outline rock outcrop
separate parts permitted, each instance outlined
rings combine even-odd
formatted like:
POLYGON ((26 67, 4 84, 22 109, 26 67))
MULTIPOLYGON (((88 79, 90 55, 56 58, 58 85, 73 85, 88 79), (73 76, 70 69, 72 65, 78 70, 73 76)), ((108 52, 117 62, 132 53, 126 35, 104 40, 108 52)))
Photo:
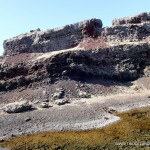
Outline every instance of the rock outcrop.
POLYGON ((65 49, 71 48, 76 46, 80 43, 84 36, 86 36, 86 35, 95 37, 97 36, 99 31, 102 27, 102 21, 99 19, 92 19, 90 20, 85 20, 85 21, 74 24, 64 26, 64 27, 52 29, 44 31, 37 30, 33 30, 28 33, 22 34, 18 36, 11 39, 5 40, 3 45, 4 45, 5 52, 4 55, 10 55, 20 53, 42 53, 65 49))
POLYGON ((8 104, 3 107, 3 111, 9 113, 17 113, 25 111, 28 111, 32 109, 32 105, 30 104, 26 101, 22 101, 18 102, 10 103, 8 104))
POLYGON ((95 19, 87 20, 75 24, 67 25, 61 28, 52 29, 44 31, 42 31, 39 29, 30 31, 30 33, 26 33, 4 41, 4 48, 5 50, 4 55, 13 55, 21 53, 44 53, 59 50, 67 49, 75 47, 81 43, 84 39, 88 37, 101 39, 102 42, 112 43, 125 42, 137 42, 146 41, 146 42, 150 40, 150 13, 144 13, 131 17, 127 17, 119 19, 114 19, 112 22, 113 27, 106 27, 102 28, 102 21, 99 19, 95 19))
POLYGON ((141 13, 141 14, 129 17, 125 17, 120 19, 115 19, 112 21, 112 25, 115 26, 121 25, 132 24, 137 24, 145 22, 150 22, 150 13, 141 13))
MULTIPOLYGON (((82 79, 94 76, 98 76, 102 78, 112 79, 120 81, 129 81, 134 80, 144 75, 147 76, 149 75, 147 67, 150 65, 150 45, 146 43, 142 43, 140 44, 116 45, 116 46, 99 49, 94 51, 88 50, 77 50, 65 52, 53 55, 53 56, 46 59, 46 61, 39 60, 32 64, 19 64, 3 66, 1 64, 0 81, 1 79, 0 86, 1 91, 13 90, 14 89, 19 88, 23 86, 28 86, 35 82, 41 82, 45 79, 47 83, 52 83, 60 79, 67 78, 78 79, 82 79)), ((54 93, 54 97, 58 97, 62 95, 62 91, 56 95, 54 93)))
MULTIPOLYGON (((150 42, 149 44, 150 36, 150 13, 144 13, 137 16, 113 20, 113 27, 106 27, 102 28, 102 21, 99 19, 93 19, 55 29, 44 31, 36 30, 4 41, 4 46, 5 52, 3 57, 0 62, 0 92, 6 92, 21 89, 32 88, 49 87, 54 85, 57 81, 64 80, 67 82, 67 80, 82 81, 97 77, 101 79, 115 80, 120 82, 127 81, 133 81, 140 77, 145 76, 150 77, 150 42)), ((56 90, 52 90, 43 98, 52 100, 60 99, 59 96, 63 98, 65 94, 69 93, 69 89, 64 91, 59 91, 56 95, 56 90)), ((75 93, 79 93, 77 89, 75 93)), ((36 95, 35 97, 32 99, 36 99, 36 95)))
POLYGON ((106 41, 111 42, 140 42, 144 41, 148 42, 150 39, 150 13, 144 13, 131 17, 127 17, 119 19, 115 19, 112 21, 112 25, 114 26, 110 27, 104 28, 104 31, 101 33, 106 37, 106 41))

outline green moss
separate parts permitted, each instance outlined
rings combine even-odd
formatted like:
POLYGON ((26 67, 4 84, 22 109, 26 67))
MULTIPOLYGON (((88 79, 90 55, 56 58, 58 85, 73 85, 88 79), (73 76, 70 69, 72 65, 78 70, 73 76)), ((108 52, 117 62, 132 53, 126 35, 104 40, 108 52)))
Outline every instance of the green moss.
POLYGON ((123 120, 123 121, 111 125, 101 129, 95 130, 72 132, 50 132, 40 133, 32 135, 21 136, 14 138, 10 139, 0 143, 0 146, 8 147, 13 150, 50 150, 48 149, 57 150, 91 150, 110 149, 114 149, 112 150, 119 149, 149 149, 150 145, 146 145, 146 144, 150 143, 150 109, 148 108, 142 108, 144 109, 133 110, 129 112, 118 114, 117 115, 124 119, 123 120))

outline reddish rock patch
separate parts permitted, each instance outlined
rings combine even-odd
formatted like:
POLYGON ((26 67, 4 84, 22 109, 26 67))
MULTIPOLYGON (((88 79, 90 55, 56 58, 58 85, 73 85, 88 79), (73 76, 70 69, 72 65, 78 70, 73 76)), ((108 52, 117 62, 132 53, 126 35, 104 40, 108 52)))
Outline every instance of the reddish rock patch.
POLYGON ((101 38, 100 37, 95 39, 91 38, 85 38, 79 45, 79 47, 86 49, 93 49, 91 50, 102 48, 109 46, 108 42, 106 42, 101 38))

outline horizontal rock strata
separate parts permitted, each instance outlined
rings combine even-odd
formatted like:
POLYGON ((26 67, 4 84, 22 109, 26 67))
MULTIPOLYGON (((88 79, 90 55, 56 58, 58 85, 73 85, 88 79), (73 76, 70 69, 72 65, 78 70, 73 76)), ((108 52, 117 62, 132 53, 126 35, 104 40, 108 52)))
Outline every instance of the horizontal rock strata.
POLYGON ((26 33, 4 41, 4 47, 5 51, 4 55, 10 55, 20 53, 40 53, 53 51, 58 50, 66 49, 77 46, 81 41, 85 35, 92 36, 96 36, 101 28, 102 26, 102 21, 99 19, 92 19, 90 20, 85 20, 85 21, 74 24, 64 26, 64 27, 52 29, 44 31, 40 31, 40 29, 35 30, 31 30, 30 33, 26 33))
POLYGON ((19 89, 23 87, 24 89, 34 87, 33 85, 38 83, 39 87, 51 86, 56 82, 62 80, 67 80, 82 81, 97 77, 100 79, 106 79, 119 81, 133 81, 143 76, 150 77, 150 46, 149 42, 150 36, 150 30, 149 13, 143 13, 136 16, 115 20, 114 19, 112 27, 102 27, 102 21, 99 19, 91 19, 78 23, 65 26, 61 28, 51 29, 46 31, 42 31, 39 29, 30 31, 30 33, 26 33, 4 41, 4 47, 5 51, 3 56, 0 59, 0 91, 5 92, 19 89), (141 20, 141 21, 136 22, 137 18, 141 20))
POLYGON ((150 45, 146 43, 137 44, 119 45, 111 47, 103 48, 94 51, 88 50, 77 50, 60 53, 52 56, 47 57, 47 59, 43 61, 42 59, 38 60, 31 64, 26 63, 10 65, 1 65, 0 78, 0 90, 5 91, 10 90, 24 86, 30 85, 32 83, 42 81, 45 79, 50 83, 57 80, 64 78, 71 78, 76 79, 90 77, 94 76, 98 76, 102 78, 112 79, 122 81, 129 81, 134 80, 144 75, 147 76, 149 75, 147 67, 150 65, 150 45))

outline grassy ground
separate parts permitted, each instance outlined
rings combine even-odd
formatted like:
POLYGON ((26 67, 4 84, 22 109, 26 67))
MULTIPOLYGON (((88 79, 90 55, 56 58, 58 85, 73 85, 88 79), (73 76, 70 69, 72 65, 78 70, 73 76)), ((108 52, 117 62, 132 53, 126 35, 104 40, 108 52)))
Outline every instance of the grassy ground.
POLYGON ((34 135, 22 136, 10 139, 6 141, 0 143, 0 146, 8 147, 13 150, 68 150, 98 150, 105 149, 116 150, 120 149, 127 150, 134 149, 132 150, 137 150, 141 149, 148 150, 150 149, 150 111, 149 106, 148 108, 144 108, 120 114, 116 114, 119 116, 123 119, 122 121, 112 125, 106 127, 102 129, 88 131, 72 132, 49 132, 36 134, 34 135))

